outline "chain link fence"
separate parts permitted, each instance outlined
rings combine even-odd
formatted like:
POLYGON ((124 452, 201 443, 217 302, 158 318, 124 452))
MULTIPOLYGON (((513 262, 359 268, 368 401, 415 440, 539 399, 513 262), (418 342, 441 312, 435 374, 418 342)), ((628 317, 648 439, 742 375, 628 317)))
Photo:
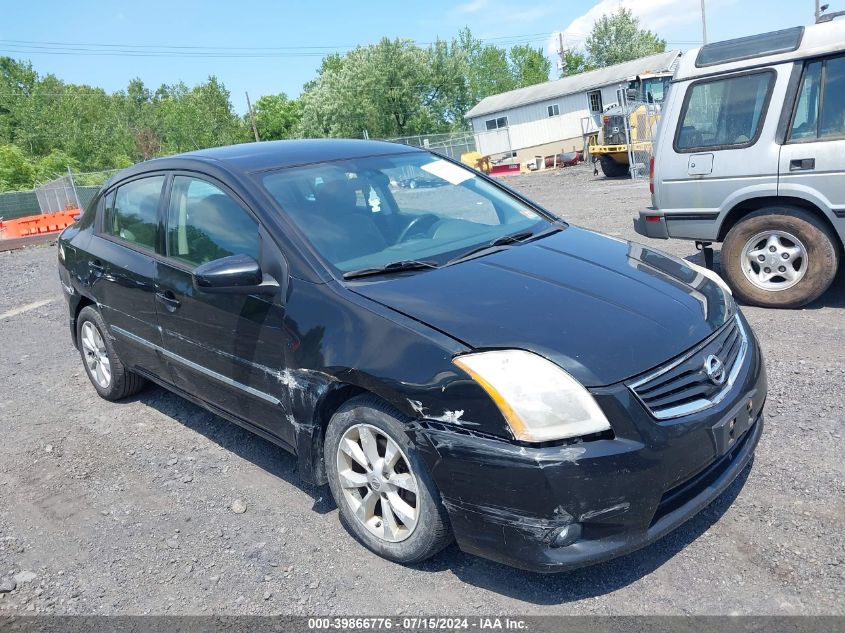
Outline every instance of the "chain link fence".
POLYGON ((473 132, 441 133, 422 135, 415 135, 389 139, 384 140, 427 149, 446 155, 455 160, 460 160, 462 154, 476 150, 475 138, 473 132))
POLYGON ((84 210, 104 183, 119 170, 103 170, 105 171, 70 173, 38 185, 31 191, 24 191, 0 193, 0 219, 8 220, 35 215, 53 213, 79 208, 84 210))
POLYGON ((0 220, 9 220, 32 215, 36 215, 40 213, 40 207, 34 191, 9 192, 0 193, 0 220))
POLYGON ((37 198, 41 213, 52 213, 80 208, 80 204, 78 198, 74 182, 72 177, 68 175, 60 177, 40 185, 35 188, 36 199, 37 198))
POLYGON ((660 119, 661 109, 659 104, 637 101, 629 101, 625 100, 622 110, 628 114, 625 118, 626 136, 629 140, 628 145, 629 172, 632 180, 647 180, 649 176, 649 167, 650 161, 654 154, 654 148, 653 144, 660 119))

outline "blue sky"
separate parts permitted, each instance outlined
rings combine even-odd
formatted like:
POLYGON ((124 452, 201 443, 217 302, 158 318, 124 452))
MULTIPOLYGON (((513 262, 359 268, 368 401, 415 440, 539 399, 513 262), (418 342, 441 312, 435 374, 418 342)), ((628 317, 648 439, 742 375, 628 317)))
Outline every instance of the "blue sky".
MULTIPOLYGON (((580 47, 595 18, 623 4, 641 18, 642 25, 656 31, 672 48, 691 49, 701 42, 700 0, 506 0, 350 1, 321 0, 317 2, 186 0, 127 0, 21 2, 6 0, 6 9, 0 8, 0 55, 30 59, 40 74, 53 73, 65 81, 95 85, 110 91, 124 89, 131 78, 138 76, 150 87, 183 80, 190 86, 213 74, 218 76, 232 93, 232 101, 237 111, 246 112, 245 90, 253 100, 263 94, 283 92, 296 97, 304 83, 313 77, 323 53, 377 41, 381 36, 409 38, 421 43, 450 38, 467 24, 476 36, 496 44, 531 43, 551 52, 556 46, 558 32, 563 32, 566 47, 580 47), (135 55, 103 55, 104 51, 124 50, 135 45, 135 55), (153 46, 169 48, 168 55, 150 54, 153 46), (93 49, 93 45, 121 45, 121 49, 109 46, 93 49)), ((708 40, 715 41, 813 22, 814 0, 706 0, 708 40)), ((826 0, 833 10, 845 9, 845 0, 826 0)))

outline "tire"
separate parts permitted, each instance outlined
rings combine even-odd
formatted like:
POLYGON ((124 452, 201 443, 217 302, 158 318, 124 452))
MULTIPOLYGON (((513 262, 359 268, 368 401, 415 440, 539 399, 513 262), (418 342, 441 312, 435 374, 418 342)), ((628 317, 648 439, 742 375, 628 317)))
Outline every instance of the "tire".
POLYGON ((145 380, 140 376, 125 368, 114 348, 110 337, 106 334, 108 330, 99 312, 92 306, 86 306, 81 311, 77 320, 77 340, 80 353, 86 373, 98 394, 106 400, 115 401, 135 394, 141 391, 145 385, 145 380), (103 369, 107 366, 109 379, 103 382, 103 369), (98 352, 92 352, 92 342, 99 348, 98 352), (93 334, 93 340, 87 337, 93 334), (95 367, 100 367, 99 373, 95 367))
POLYGON ((605 155, 601 155, 599 159, 602 171, 605 176, 609 178, 617 178, 626 176, 629 171, 627 166, 616 161, 609 156, 605 155))
POLYGON ((338 507, 341 520, 348 531, 366 547, 383 558, 402 564, 412 564, 428 559, 450 544, 453 539, 447 513, 440 499, 440 495, 423 461, 408 435, 401 415, 373 396, 358 396, 343 404, 332 417, 327 427, 324 445, 324 456, 329 485, 338 507), (382 468, 390 440, 400 450, 392 468, 382 468), (371 460, 363 451, 368 444, 374 446, 378 459, 371 460), (350 442, 361 448, 361 452, 340 450, 342 441, 347 448, 350 442), (352 452, 366 463, 375 461, 374 468, 368 469, 353 458, 352 452), (409 528, 411 521, 403 522, 401 515, 411 516, 410 510, 414 510, 414 524, 409 528), (372 504, 372 513, 367 512, 365 500, 379 496, 372 504), (404 487, 415 481, 416 494, 411 493, 404 487), (368 435, 376 440, 374 444, 359 439, 368 435), (388 509, 382 507, 381 503, 388 503, 388 509), (360 482, 361 486, 349 485, 360 482), (401 479, 402 487, 396 485, 401 479))
POLYGON ((824 293, 831 284, 837 272, 839 261, 838 242, 823 223, 809 212, 789 206, 758 210, 739 222, 728 232, 721 251, 722 270, 727 281, 739 299, 748 304, 765 307, 798 308, 814 300, 824 293), (779 270, 785 270, 789 275, 776 275, 779 270), (773 275, 769 281, 764 280, 767 275, 773 275))

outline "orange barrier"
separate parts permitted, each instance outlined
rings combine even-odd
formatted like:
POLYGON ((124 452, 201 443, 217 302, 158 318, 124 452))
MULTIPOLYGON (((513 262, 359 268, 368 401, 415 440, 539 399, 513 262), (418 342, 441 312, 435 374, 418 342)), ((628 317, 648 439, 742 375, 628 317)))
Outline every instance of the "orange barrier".
POLYGON ((0 240, 11 239, 58 232, 72 224, 81 212, 78 208, 59 212, 24 217, 6 221, 0 220, 0 240))

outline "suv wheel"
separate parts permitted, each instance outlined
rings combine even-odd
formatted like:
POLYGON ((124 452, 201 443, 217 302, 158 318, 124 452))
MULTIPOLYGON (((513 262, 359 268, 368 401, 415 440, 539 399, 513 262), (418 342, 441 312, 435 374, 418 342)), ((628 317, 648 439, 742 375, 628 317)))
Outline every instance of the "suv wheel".
POLYGON ((627 175, 629 171, 628 166, 618 162, 609 156, 605 155, 600 155, 600 163, 603 174, 609 178, 619 178, 627 175))
POLYGON ((816 217, 799 208, 782 207, 757 211, 741 221, 729 231, 722 248, 722 268, 729 283, 739 298, 749 304, 766 307, 797 308, 819 297, 831 284, 836 274, 838 265, 838 244, 828 230, 816 217))
POLYGON ((77 338, 79 349, 87 375, 100 396, 111 401, 118 400, 139 392, 145 385, 144 379, 124 367, 113 346, 109 337, 104 334, 108 330, 99 312, 91 306, 86 306, 81 311, 77 320, 77 338))
POLYGON ((395 412, 375 398, 360 396, 345 403, 332 417, 327 428, 324 446, 324 456, 330 489, 339 509, 341 519, 349 531, 370 550, 383 557, 399 563, 416 563, 431 557, 449 544, 452 537, 447 515, 431 477, 408 436, 403 422, 395 412))

